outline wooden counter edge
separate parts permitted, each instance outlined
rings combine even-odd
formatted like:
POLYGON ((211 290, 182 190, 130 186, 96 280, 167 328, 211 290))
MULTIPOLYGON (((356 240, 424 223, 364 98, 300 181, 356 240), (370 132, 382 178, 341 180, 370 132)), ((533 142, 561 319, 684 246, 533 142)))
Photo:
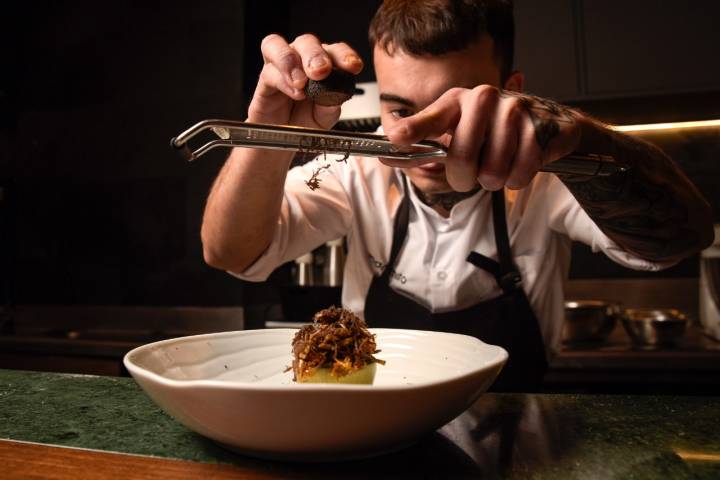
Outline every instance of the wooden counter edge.
POLYGON ((54 480, 72 479, 76 480, 93 479, 195 479, 199 478, 224 480, 247 479, 252 480, 274 478, 272 475, 226 464, 213 464, 120 453, 72 448, 0 439, 0 462, 3 480, 38 478, 54 480))

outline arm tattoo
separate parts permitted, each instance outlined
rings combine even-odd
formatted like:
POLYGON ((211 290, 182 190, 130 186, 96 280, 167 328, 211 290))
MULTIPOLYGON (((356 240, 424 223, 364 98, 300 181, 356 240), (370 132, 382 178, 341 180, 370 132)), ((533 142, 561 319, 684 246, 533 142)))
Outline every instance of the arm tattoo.
POLYGON ((537 143, 544 152, 551 140, 559 135, 560 131, 560 123, 571 124, 575 123, 575 119, 570 109, 564 106, 550 100, 542 98, 511 91, 502 91, 500 96, 507 97, 513 97, 518 99, 523 107, 527 112, 532 122, 535 129, 535 136, 537 143))
POLYGON ((608 132, 614 145, 613 154, 617 160, 630 166, 628 171, 604 177, 559 174, 558 176, 601 230, 626 250, 649 260, 661 260, 678 259, 698 250, 703 241, 701 237, 702 225, 698 226, 698 216, 693 216, 689 206, 695 204, 698 210, 702 210, 702 198, 693 198, 694 190, 677 166, 658 148, 635 139, 608 132))
POLYGON ((627 171, 606 177, 560 174, 558 176, 601 230, 624 249, 648 260, 676 260, 698 251, 712 241, 712 213, 709 206, 674 162, 658 148, 648 143, 610 130, 602 124, 592 121, 579 121, 583 116, 568 108, 549 100, 510 91, 502 91, 500 96, 517 98, 530 117, 535 130, 535 138, 542 152, 547 153, 550 142, 561 134, 562 129, 580 127, 581 133, 578 151, 586 153, 610 154, 620 163, 630 167, 627 171))

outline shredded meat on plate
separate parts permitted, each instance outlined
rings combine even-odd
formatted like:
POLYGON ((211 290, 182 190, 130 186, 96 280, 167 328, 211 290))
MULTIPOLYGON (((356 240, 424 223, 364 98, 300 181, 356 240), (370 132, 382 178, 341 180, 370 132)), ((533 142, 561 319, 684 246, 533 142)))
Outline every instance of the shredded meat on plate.
POLYGON ((374 354, 378 353, 375 336, 368 331, 366 323, 350 311, 334 306, 314 314, 313 323, 303 327, 295 334, 292 345, 294 355, 292 368, 294 372, 294 380, 312 375, 317 368, 330 368, 332 376, 341 377, 358 370, 374 362, 385 364, 383 360, 375 358, 374 354))

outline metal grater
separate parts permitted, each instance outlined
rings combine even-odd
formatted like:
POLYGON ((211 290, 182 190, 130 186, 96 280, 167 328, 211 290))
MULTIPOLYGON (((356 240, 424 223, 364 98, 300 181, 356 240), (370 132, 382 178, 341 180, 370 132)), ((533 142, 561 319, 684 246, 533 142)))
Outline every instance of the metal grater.
MULTIPOLYGON (((204 120, 183 132, 171 140, 171 145, 180 151, 188 161, 193 161, 215 147, 242 147, 328 154, 368 156, 401 159, 420 159, 447 156, 446 147, 438 142, 425 140, 406 147, 392 144, 386 136, 361 132, 346 132, 281 125, 262 124, 223 120, 204 120), (208 130, 216 135, 194 150, 188 142, 208 130)), ((610 156, 593 154, 573 154, 542 166, 541 171, 556 173, 597 176, 605 176, 624 171, 628 168, 617 163, 610 156)))

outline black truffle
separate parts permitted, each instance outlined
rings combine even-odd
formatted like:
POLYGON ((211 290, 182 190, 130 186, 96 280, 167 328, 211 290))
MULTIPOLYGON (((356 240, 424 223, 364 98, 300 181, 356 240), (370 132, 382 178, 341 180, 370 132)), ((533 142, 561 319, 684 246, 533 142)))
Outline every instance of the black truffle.
POLYGON ((336 106, 341 104, 353 96, 356 87, 355 76, 348 72, 337 69, 333 69, 328 77, 318 81, 309 79, 306 85, 305 90, 307 96, 319 105, 328 106, 336 106))

